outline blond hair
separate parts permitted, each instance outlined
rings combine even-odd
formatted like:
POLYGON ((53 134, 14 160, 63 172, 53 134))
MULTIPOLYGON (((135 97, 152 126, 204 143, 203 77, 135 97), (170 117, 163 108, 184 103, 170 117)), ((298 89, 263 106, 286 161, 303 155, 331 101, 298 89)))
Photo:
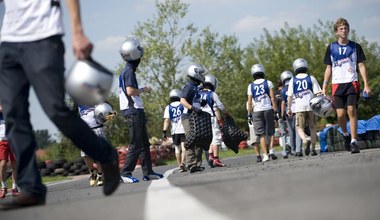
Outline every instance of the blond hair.
POLYGON ((348 29, 350 29, 349 24, 347 20, 341 17, 337 19, 334 25, 334 31, 338 31, 336 30, 341 26, 347 26, 348 29))

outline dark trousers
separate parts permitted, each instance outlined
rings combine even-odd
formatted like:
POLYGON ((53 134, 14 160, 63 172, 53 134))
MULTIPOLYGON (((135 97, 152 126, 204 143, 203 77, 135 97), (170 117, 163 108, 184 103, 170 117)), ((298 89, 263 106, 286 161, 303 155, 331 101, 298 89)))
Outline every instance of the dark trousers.
POLYGON ((17 183, 22 190, 42 197, 46 196, 46 187, 42 184, 40 175, 37 168, 35 152, 36 148, 36 142, 30 120, 30 115, 28 110, 29 104, 28 100, 30 87, 32 86, 43 109, 47 115, 62 133, 70 139, 77 146, 92 158, 102 163, 110 162, 112 157, 112 146, 103 139, 98 137, 78 115, 70 110, 65 103, 64 82, 64 46, 60 36, 55 36, 43 40, 24 43, 11 43, 3 42, 0 46, 0 97, 6 124, 6 133, 17 160, 17 183))
POLYGON ((150 153, 150 146, 149 139, 146 127, 146 118, 145 113, 141 112, 140 113, 128 115, 126 117, 126 122, 129 130, 130 140, 130 144, 128 148, 128 153, 125 160, 125 164, 123 169, 121 173, 122 176, 126 176, 131 175, 134 170, 136 165, 139 158, 141 159, 143 175, 149 175, 153 173, 152 167, 152 163, 150 153))

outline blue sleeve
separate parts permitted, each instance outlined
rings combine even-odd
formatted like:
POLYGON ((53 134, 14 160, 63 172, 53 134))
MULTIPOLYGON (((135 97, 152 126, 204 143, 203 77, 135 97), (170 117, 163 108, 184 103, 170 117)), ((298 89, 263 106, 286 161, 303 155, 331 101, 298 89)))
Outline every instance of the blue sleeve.
POLYGON ((187 84, 187 86, 186 84, 182 91, 182 95, 181 98, 185 98, 188 102, 190 104, 192 104, 194 93, 194 89, 193 91, 192 87, 187 84))

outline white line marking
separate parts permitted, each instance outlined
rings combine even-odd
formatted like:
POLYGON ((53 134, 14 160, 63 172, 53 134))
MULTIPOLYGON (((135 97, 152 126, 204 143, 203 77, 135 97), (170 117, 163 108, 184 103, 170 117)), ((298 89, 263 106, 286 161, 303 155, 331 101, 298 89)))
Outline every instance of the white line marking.
POLYGON ((176 168, 166 171, 163 178, 159 180, 154 180, 150 185, 147 190, 144 218, 146 220, 173 220, 177 219, 186 220, 202 219, 213 220, 229 220, 231 219, 213 210, 205 205, 199 201, 194 197, 185 191, 178 187, 171 185, 167 178, 171 174, 178 168, 176 168))

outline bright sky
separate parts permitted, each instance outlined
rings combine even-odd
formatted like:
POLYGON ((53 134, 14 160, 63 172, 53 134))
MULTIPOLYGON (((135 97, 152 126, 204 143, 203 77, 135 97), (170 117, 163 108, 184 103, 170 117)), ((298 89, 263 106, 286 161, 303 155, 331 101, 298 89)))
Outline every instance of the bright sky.
MULTIPOLYGON (((252 42, 252 38, 258 38, 263 32, 263 28, 273 31, 278 30, 283 27, 286 21, 292 28, 301 25, 305 28, 312 27, 319 19, 323 21, 334 21, 339 17, 344 17, 349 21, 351 29, 354 29, 359 36, 363 36, 370 42, 377 42, 380 46, 380 0, 285 0, 273 0, 269 1, 255 0, 183 0, 190 5, 185 24, 190 23, 201 29, 209 25, 213 32, 229 35, 236 34, 242 46, 252 42)), ((109 1, 99 0, 81 0, 82 18, 85 27, 85 31, 94 44, 93 58, 112 70, 122 61, 118 53, 119 47, 127 35, 133 32, 136 24, 153 18, 155 7, 155 0, 113 0, 109 1)), ((52 133, 56 133, 58 129, 45 117, 34 95, 30 97, 32 121, 34 129, 48 129, 52 133)), ((65 19, 66 35, 64 39, 66 46, 66 62, 67 68, 73 63, 74 59, 72 53, 70 41, 69 19, 66 9, 65 0, 63 0, 65 19)), ((4 13, 4 5, 0 2, 0 23, 4 13)))

